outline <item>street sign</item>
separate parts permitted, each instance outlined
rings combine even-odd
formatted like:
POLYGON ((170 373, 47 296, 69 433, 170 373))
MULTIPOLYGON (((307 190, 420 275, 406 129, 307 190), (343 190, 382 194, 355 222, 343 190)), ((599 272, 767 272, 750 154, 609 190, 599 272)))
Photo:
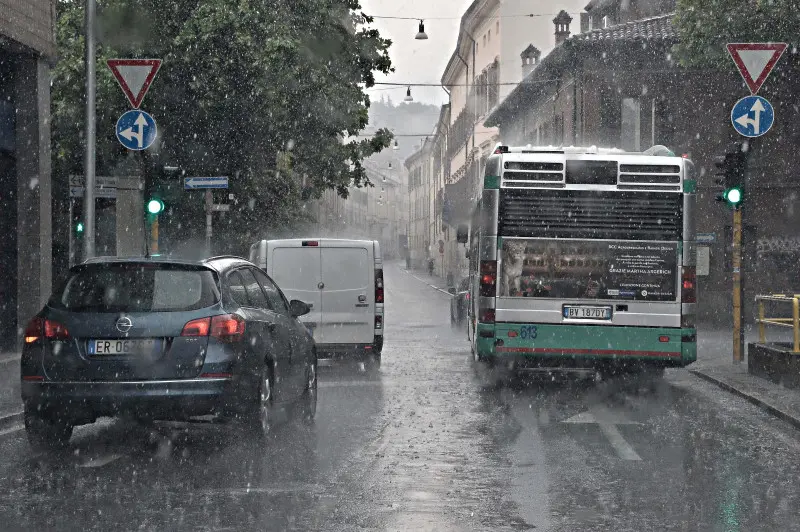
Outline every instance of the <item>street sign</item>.
POLYGON ((740 99, 733 107, 731 111, 731 121, 735 130, 743 136, 751 138, 762 136, 771 128, 774 122, 774 110, 771 104, 764 98, 756 95, 752 95, 740 99))
POLYGON ((161 65, 162 61, 159 59, 108 59, 107 64, 120 86, 123 92, 133 108, 138 109, 161 65))
MULTIPOLYGON (((95 197, 97 198, 116 199, 117 195, 117 186, 118 182, 117 177, 107 176, 96 176, 95 197)), ((80 175, 69 175, 69 181, 70 197, 75 198, 84 198, 85 183, 84 176, 80 175)))
POLYGON ((228 176, 222 176, 220 177, 184 177, 184 186, 185 190, 204 189, 228 189, 228 176))
POLYGON ((727 49, 749 89, 753 95, 757 93, 788 46, 786 43, 728 43, 727 49))
POLYGON ((138 151, 144 150, 150 147, 156 139, 157 133, 157 126, 152 116, 141 110, 136 109, 124 113, 119 119, 116 126, 116 134, 119 141, 122 145, 128 149, 138 151))
POLYGON ((704 244, 713 243, 716 241, 716 233, 696 233, 696 242, 704 244))

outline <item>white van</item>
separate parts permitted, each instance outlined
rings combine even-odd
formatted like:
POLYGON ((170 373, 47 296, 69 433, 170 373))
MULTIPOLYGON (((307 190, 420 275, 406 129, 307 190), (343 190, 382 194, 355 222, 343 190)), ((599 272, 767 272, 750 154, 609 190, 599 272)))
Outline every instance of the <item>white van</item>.
POLYGON ((311 312, 300 318, 312 332, 320 355, 352 352, 380 356, 383 347, 384 317, 384 296, 382 255, 378 241, 317 238, 311 239, 262 240, 252 245, 250 251, 250 261, 266 271, 290 300, 298 299, 310 305, 311 312))

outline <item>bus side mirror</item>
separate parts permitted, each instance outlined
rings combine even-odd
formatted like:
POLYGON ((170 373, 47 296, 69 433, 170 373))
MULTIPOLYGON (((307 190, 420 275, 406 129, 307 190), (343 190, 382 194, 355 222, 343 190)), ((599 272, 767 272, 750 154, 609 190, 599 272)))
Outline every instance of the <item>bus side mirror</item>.
POLYGON ((469 235, 469 230, 467 226, 462 224, 457 227, 456 241, 460 244, 467 244, 469 235))

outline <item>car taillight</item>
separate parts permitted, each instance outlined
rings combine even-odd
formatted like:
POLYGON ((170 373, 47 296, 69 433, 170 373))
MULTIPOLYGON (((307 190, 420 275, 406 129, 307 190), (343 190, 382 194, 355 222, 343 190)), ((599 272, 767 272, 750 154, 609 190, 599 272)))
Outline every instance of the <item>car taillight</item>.
POLYGON ((211 325, 210 332, 211 336, 223 339, 228 339, 232 340, 237 339, 243 335, 245 331, 245 320, 236 314, 227 315, 215 316, 211 318, 211 325))
POLYGON ((497 269, 497 261, 481 261, 480 266, 480 295, 486 297, 493 297, 496 293, 497 269))
POLYGON ((479 322, 482 323, 492 324, 495 323, 495 309, 484 308, 480 310, 479 315, 479 322))
POLYGON ((696 303, 696 272, 694 267, 683 267, 682 272, 682 303, 696 303))
POLYGON ((180 336, 189 337, 208 336, 211 328, 211 317, 207 317, 189 321, 184 327, 180 336))
POLYGON ((55 321, 46 319, 39 317, 35 317, 30 321, 25 330, 24 335, 25 343, 32 343, 43 337, 52 340, 64 340, 70 337, 68 330, 65 326, 55 321))
POLYGON ((384 287, 383 270, 381 269, 375 271, 375 303, 384 303, 384 287))

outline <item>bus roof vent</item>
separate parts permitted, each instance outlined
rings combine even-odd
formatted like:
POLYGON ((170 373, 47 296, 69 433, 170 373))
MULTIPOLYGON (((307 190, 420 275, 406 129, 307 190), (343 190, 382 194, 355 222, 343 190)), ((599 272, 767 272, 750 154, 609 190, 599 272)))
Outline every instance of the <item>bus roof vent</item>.
POLYGON ((647 164, 638 162, 634 164, 621 163, 619 167, 618 188, 623 189, 673 190, 679 190, 681 183, 681 168, 680 164, 647 164))

